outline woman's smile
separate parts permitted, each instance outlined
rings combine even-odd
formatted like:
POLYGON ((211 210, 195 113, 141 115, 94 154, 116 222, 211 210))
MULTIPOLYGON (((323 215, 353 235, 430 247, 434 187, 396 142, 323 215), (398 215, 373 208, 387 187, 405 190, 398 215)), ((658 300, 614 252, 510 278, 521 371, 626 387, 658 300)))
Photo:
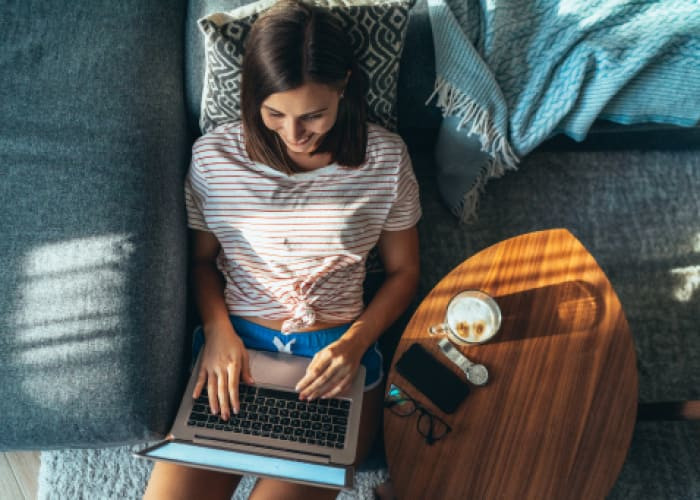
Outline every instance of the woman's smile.
POLYGON ((308 143, 313 136, 313 134, 309 134, 301 140, 300 141, 296 141, 284 140, 289 146, 297 147, 302 146, 308 143))
POLYGON ((326 135, 335 123, 337 116, 341 90, 322 84, 308 82, 292 90, 272 94, 264 101, 261 107, 261 113, 265 126, 276 133, 284 143, 289 153, 310 154, 316 150, 326 135))

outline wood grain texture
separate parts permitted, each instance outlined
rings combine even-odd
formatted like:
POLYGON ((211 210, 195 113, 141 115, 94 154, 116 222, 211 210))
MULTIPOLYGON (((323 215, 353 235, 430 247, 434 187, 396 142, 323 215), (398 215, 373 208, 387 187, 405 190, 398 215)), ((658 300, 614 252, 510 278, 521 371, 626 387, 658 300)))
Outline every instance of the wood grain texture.
POLYGON ((24 496, 10 464, 5 454, 0 454, 0 498, 7 499, 23 499, 24 496))
POLYGON ((0 454, 0 498, 5 499, 24 499, 33 500, 37 498, 38 492, 38 478, 40 463, 40 452, 8 452, 0 454))
POLYGON ((417 433, 415 420, 384 412, 385 445, 390 473, 399 498, 602 498, 611 490, 626 457, 636 418, 638 387, 635 352, 629 328, 617 296, 602 270, 583 245, 566 230, 550 230, 526 234, 491 246, 462 263, 439 282, 419 306, 401 337, 387 382, 397 384, 451 424, 454 432, 430 447, 417 433), (493 296, 501 308, 503 320, 499 333, 487 344, 458 348, 472 360, 488 366, 490 379, 485 387, 474 387, 469 396, 451 416, 442 413, 392 368, 411 343, 418 342, 459 373, 439 351, 434 338, 428 336, 428 328, 443 321, 447 302, 459 291, 477 288, 493 296))
POLYGON ((26 498, 33 500, 37 498, 38 494, 38 480, 40 464, 40 452, 23 452, 9 453, 9 459, 19 483, 26 498))

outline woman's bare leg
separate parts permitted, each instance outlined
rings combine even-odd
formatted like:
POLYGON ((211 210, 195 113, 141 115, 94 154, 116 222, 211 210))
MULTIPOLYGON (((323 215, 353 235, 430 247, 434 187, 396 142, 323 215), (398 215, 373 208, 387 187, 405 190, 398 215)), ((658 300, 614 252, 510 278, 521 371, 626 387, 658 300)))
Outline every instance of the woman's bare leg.
POLYGON ((168 500, 221 499, 229 500, 242 476, 194 468, 166 462, 156 462, 154 467, 144 496, 144 500, 168 500))
MULTIPOLYGON (((324 499, 335 499, 340 490, 305 485, 267 478, 261 478, 257 482, 255 487, 250 496, 250 500, 277 499, 319 500, 324 499)), ((383 392, 385 388, 381 385, 364 394, 357 454, 355 465, 359 464, 367 457, 374 443, 381 420, 383 392)))

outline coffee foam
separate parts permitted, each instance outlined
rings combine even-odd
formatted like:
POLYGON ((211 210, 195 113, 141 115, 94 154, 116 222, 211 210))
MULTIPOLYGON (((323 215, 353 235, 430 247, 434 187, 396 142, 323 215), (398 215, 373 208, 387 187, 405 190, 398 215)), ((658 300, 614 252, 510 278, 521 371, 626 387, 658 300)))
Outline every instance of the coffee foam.
POLYGON ((452 331, 458 336, 468 342, 479 342, 489 339, 495 332, 495 327, 496 319, 493 311, 489 305, 482 300, 476 297, 458 297, 450 305, 447 312, 447 321, 452 331))

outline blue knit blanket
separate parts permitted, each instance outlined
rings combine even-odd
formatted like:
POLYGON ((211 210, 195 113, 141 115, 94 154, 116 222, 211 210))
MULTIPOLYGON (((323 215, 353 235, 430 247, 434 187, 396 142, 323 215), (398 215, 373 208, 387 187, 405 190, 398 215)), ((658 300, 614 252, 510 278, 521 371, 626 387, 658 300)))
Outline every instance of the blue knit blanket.
POLYGON ((582 141, 596 117, 622 123, 659 122, 691 127, 700 121, 700 3, 695 0, 427 0, 435 46, 437 81, 434 95, 445 116, 459 116, 461 125, 480 136, 482 148, 494 158, 496 170, 515 166, 519 156, 525 155, 551 135, 562 133, 582 141))

